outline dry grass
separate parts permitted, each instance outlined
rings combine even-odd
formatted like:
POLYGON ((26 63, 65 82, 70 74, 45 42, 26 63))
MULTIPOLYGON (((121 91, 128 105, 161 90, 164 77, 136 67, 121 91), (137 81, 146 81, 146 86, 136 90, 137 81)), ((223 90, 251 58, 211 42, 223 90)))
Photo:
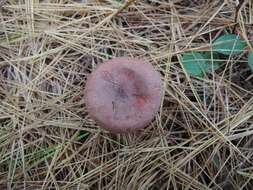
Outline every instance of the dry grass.
POLYGON ((189 77, 182 69, 179 62, 181 53, 191 50, 207 50, 210 46, 210 42, 225 31, 232 32, 240 35, 246 40, 253 39, 253 4, 251 0, 138 0, 121 1, 117 0, 82 0, 0 0, 0 65, 0 189, 105 189, 125 190, 214 189, 252 189, 253 185, 253 116, 253 79, 246 62, 246 51, 237 56, 232 56, 225 60, 218 71, 208 73, 204 79, 189 77), (99 129, 87 114, 82 96, 87 75, 99 64, 110 58, 124 55, 148 59, 163 75, 165 93, 160 112, 152 124, 138 134, 114 135, 99 129))

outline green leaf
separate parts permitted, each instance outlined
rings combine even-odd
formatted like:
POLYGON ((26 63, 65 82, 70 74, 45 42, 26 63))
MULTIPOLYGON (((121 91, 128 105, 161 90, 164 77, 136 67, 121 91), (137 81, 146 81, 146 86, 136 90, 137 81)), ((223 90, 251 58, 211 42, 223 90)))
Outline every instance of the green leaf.
POLYGON ((236 172, 244 177, 249 177, 247 178, 253 179, 253 174, 251 173, 240 171, 238 171, 236 172))
POLYGON ((221 61, 219 59, 219 54, 217 52, 213 52, 209 51, 207 52, 203 52, 202 55, 204 58, 207 65, 205 69, 205 70, 210 71, 218 69, 221 63, 221 61))
POLYGON ((253 40, 250 40, 250 44, 253 49, 253 40))
POLYGON ((8 42, 12 43, 10 42, 15 42, 26 38, 24 36, 23 37, 21 33, 6 33, 8 34, 1 33, 0 36, 0 43, 4 43, 8 42))
POLYGON ((182 64, 184 68, 189 75, 196 76, 203 76, 203 73, 206 67, 207 67, 204 57, 203 58, 202 54, 195 52, 187 52, 189 53, 184 53, 182 56, 182 64))
POLYGON ((225 34, 217 38, 213 43, 213 51, 220 53, 224 55, 233 55, 238 54, 243 50, 246 45, 246 42, 239 37, 238 35, 232 34, 225 34))
POLYGON ((248 64, 252 72, 253 72, 253 53, 251 50, 248 54, 248 64))
POLYGON ((212 160, 214 164, 215 167, 219 169, 221 166, 221 161, 219 152, 218 152, 216 153, 215 153, 212 160))
POLYGON ((79 141, 86 140, 89 135, 89 132, 85 131, 79 131, 76 137, 76 140, 79 141))

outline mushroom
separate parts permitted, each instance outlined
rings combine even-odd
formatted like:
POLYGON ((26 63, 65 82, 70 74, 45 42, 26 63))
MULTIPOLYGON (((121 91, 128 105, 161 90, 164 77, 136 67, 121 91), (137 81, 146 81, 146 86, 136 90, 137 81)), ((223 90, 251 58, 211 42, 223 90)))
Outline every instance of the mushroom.
POLYGON ((155 70, 151 64, 139 59, 124 57, 112 59, 101 65, 93 72, 92 72, 87 81, 84 96, 85 94, 85 102, 88 113, 97 123, 100 127, 115 133, 124 133, 138 130, 148 125, 154 118, 160 107, 162 96, 162 83, 160 74, 155 70))

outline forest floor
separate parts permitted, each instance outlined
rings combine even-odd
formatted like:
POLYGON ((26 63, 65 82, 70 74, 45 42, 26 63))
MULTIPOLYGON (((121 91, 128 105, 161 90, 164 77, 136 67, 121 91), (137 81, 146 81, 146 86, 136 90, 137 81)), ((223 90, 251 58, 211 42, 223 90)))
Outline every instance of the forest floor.
POLYGON ((253 39, 253 2, 249 0, 132 0, 125 1, 108 0, 0 0, 0 189, 55 189, 126 190, 215 189, 253 189, 253 74, 247 62, 247 52, 252 50, 249 41, 253 39), (121 56, 127 56, 145 59, 151 63, 161 74, 164 86, 164 96, 160 110, 153 122, 140 132, 127 134, 113 134, 100 128, 89 116, 86 110, 83 97, 87 76, 100 64, 109 59, 121 56), (182 54, 189 52, 209 51, 212 42, 225 33, 236 34, 248 43, 239 54, 221 57, 219 67, 208 72, 202 77, 190 76, 182 66, 182 54))

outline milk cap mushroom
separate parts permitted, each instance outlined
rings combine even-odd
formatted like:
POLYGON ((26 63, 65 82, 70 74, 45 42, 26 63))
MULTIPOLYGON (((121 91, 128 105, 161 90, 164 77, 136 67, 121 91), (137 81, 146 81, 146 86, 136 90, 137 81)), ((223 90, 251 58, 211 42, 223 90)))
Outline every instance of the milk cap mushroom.
POLYGON ((98 66, 90 75, 87 81, 84 94, 86 107, 89 114, 97 123, 100 127, 115 133, 124 133, 138 130, 148 125, 154 118, 160 107, 162 96, 162 83, 160 74, 156 71, 152 65, 144 60, 126 57, 121 57, 112 59, 98 66))

